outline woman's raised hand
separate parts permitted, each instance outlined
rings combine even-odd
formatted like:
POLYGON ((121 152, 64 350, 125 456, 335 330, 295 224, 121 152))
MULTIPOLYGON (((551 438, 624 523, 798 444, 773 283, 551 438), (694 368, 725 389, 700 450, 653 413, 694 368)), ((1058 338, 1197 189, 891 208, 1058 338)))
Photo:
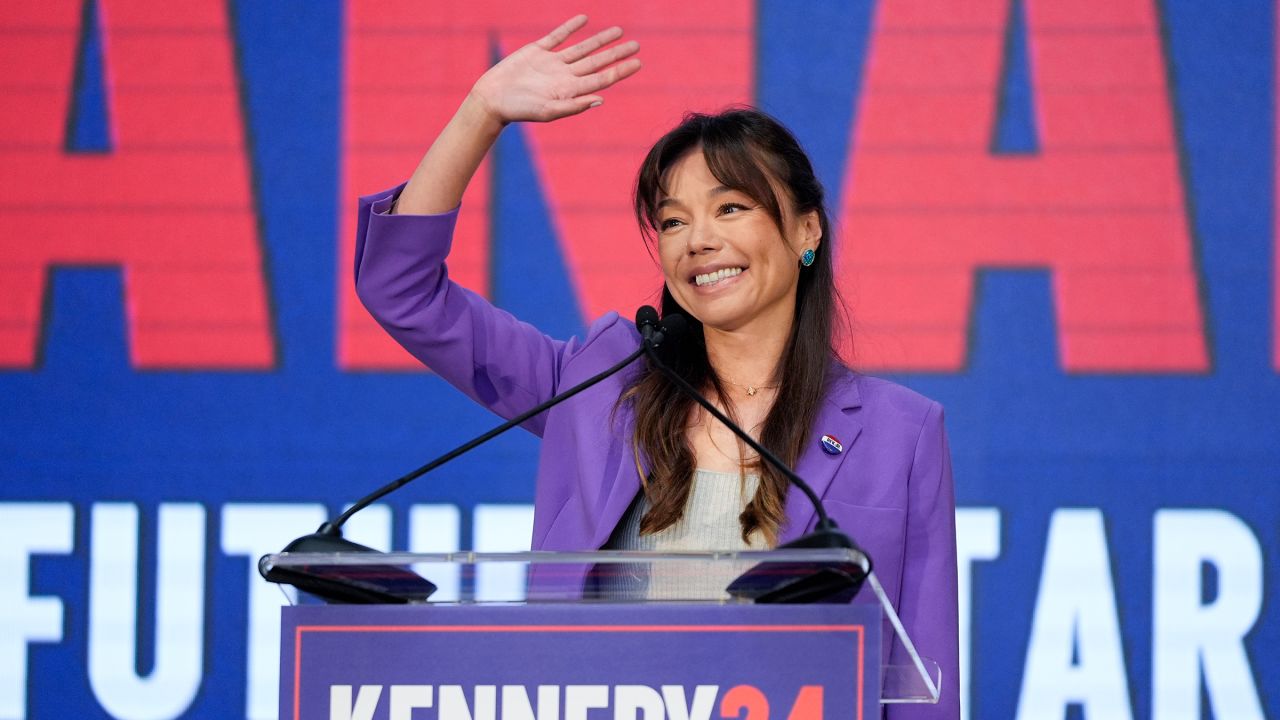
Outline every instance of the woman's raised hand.
POLYGON ((549 121, 580 113, 602 102, 599 92, 638 71, 641 67, 640 59, 632 57, 639 51, 639 42, 631 41, 600 50, 621 37, 624 31, 618 27, 611 27, 566 48, 556 50, 587 23, 586 15, 577 15, 540 39, 519 49, 494 66, 477 81, 471 92, 493 118, 504 124, 517 121, 549 121))
POLYGON ((437 214, 457 207, 470 180, 506 124, 517 121, 549 121, 579 113, 603 101, 597 93, 640 70, 641 63, 635 56, 640 46, 635 41, 604 47, 622 37, 622 29, 611 27, 568 47, 556 50, 587 23, 587 17, 579 14, 544 37, 517 50, 486 72, 476 83, 457 111, 434 141, 396 201, 392 212, 408 214, 437 214))

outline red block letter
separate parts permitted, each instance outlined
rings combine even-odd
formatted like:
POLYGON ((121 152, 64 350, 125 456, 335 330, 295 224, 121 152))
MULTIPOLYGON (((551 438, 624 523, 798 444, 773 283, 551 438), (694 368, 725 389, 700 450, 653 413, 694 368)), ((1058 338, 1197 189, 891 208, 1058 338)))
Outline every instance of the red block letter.
MULTIPOLYGON (((802 686, 788 715, 787 720, 824 720, 824 704, 823 700, 824 688, 820 685, 806 685, 802 686)), ((857 699, 861 703, 861 696, 857 699)), ((858 684, 861 685, 861 677, 858 684)))
POLYGON ((73 155, 63 151, 82 6, 79 0, 7 4, 0 22, 0 79, 5 100, 0 103, 0 199, 0 367, 31 367, 35 359, 47 271, 54 265, 103 264, 123 266, 132 364, 147 368, 265 368, 273 365, 273 350, 226 7, 223 3, 154 4, 135 0, 99 0, 114 150, 105 155, 73 155))
POLYGON ((964 367, 974 274, 978 268, 1051 268, 1063 367, 1074 372, 1203 372, 1209 367, 1157 20, 1150 0, 1026 0, 1028 41, 1040 141, 1038 155, 998 157, 990 153, 1009 0, 963 3, 880 3, 845 188, 842 274, 858 325, 867 331, 858 348, 865 365, 903 370, 954 371, 964 367))
MULTIPOLYGON (((751 5, 728 0, 695 3, 660 0, 637 5, 559 0, 537 3, 491 0, 425 7, 410 0, 352 0, 347 6, 342 169, 339 286, 339 366, 348 369, 417 368, 419 363, 396 346, 367 314, 355 296, 351 275, 356 197, 405 180, 479 75, 490 65, 494 40, 504 55, 581 11, 592 15, 595 30, 617 23, 642 44, 643 72, 606 93, 606 104, 581 116, 552 123, 526 125, 534 160, 578 297, 578 310, 588 321, 613 308, 627 314, 640 304, 655 301, 662 275, 643 245, 631 214, 630 195, 634 175, 649 146, 687 111, 716 109, 751 97, 754 19, 751 5)), ((452 278, 475 291, 486 292, 488 283, 488 162, 484 163, 466 194, 449 265, 452 278)))
POLYGON ((767 698, 757 687, 750 685, 738 685, 729 689, 722 698, 719 708, 720 718, 734 718, 738 720, 768 720, 769 714, 769 706, 767 698))

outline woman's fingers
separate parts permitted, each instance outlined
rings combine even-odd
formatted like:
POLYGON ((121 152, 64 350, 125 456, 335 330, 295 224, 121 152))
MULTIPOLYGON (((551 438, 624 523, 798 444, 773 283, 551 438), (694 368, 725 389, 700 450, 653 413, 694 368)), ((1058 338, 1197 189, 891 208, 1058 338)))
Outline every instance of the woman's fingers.
POLYGON ((557 119, 581 113, 592 107, 602 104, 603 99, 594 95, 585 95, 570 99, 553 101, 546 106, 547 112, 553 117, 557 119))
POLYGON ((601 31, 594 35, 560 52, 561 58, 567 63, 574 63, 598 49, 622 36, 623 32, 622 28, 615 26, 601 31))
POLYGON ((631 56, 638 52, 640 46, 637 41, 630 41, 604 51, 585 57, 570 66, 575 75, 582 76, 589 75, 599 70, 631 56))
POLYGON ((560 26, 553 30, 541 39, 537 40, 534 44, 544 50, 550 51, 563 42, 573 33, 584 26, 587 23, 588 17, 580 14, 568 20, 560 26))
POLYGON ((496 65, 477 82, 477 92, 490 100, 496 116, 507 122, 522 120, 548 121, 581 113, 604 101, 596 93, 635 73, 641 67, 636 55, 640 43, 631 40, 612 47, 606 47, 622 37, 623 30, 616 26, 605 29, 560 51, 554 50, 587 24, 586 15, 578 15, 568 20, 542 38, 512 54, 496 65))
POLYGON ((628 77, 641 69, 641 61, 637 58, 630 58, 599 72, 581 78, 581 82, 576 89, 579 96, 596 93, 611 86, 619 81, 628 77))

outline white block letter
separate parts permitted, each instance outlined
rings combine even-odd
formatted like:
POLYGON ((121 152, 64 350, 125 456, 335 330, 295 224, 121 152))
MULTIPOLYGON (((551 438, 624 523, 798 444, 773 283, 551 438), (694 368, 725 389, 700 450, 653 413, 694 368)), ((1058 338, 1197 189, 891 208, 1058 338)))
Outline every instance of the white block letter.
POLYGON ((564 720, 589 720, 589 711, 593 709, 600 709, 607 708, 609 703, 609 687, 605 685, 567 685, 565 689, 565 709, 564 720))
POLYGON ((96 503, 92 510, 88 651, 89 680, 98 701, 113 717, 131 720, 147 720, 179 717, 191 703, 202 681, 205 556, 205 510, 198 504, 161 504, 159 511, 156 556, 155 641, 153 669, 143 677, 136 674, 138 597, 138 510, 134 504, 96 503))
MULTIPOLYGON (((457 506, 449 504, 411 505, 409 512, 409 552, 422 553, 449 553, 458 551, 460 540, 460 514, 457 506)), ((413 566, 414 571, 437 586, 437 590, 431 597, 432 602, 453 602, 459 600, 460 566, 441 563, 420 563, 413 566)))
POLYGON ((664 720, 664 705, 662 696, 653 688, 642 685, 619 685, 614 688, 614 720, 664 720))
POLYGON ((559 686, 539 686, 537 692, 537 710, 536 717, 530 702, 526 688, 519 685, 503 685, 502 690, 502 720, 559 720, 559 686))
MULTIPOLYGON (((478 552, 510 552, 529 551, 531 542, 533 509, 531 505, 476 505, 473 518, 473 549, 478 552)), ((477 566, 475 592, 477 600, 498 601, 520 601, 526 598, 525 586, 527 571, 524 565, 485 563, 477 566)))
POLYGON ((413 720, 413 709, 432 708, 432 685, 392 685, 390 697, 390 720, 413 720))
POLYGON ((1153 638, 1153 717, 1162 720, 1200 717, 1200 680, 1202 671, 1214 717, 1249 720, 1265 718, 1243 641, 1259 617, 1263 596, 1263 567, 1260 546, 1254 533, 1238 517, 1221 510, 1162 510, 1156 513, 1154 525, 1153 638), (1208 563, 1217 574, 1216 596, 1207 604, 1202 603, 1201 566, 1208 563))
POLYGON ((700 685, 695 687, 692 705, 686 703, 684 687, 677 685, 663 685, 661 690, 669 720, 710 720, 719 691, 719 686, 711 685, 700 685))
POLYGON ((978 561, 989 561, 998 557, 1000 552, 1000 511, 996 508, 957 508, 956 518, 958 574, 958 594, 960 675, 959 679, 961 718, 965 720, 969 717, 969 701, 971 684, 972 630, 972 565, 978 561))
MULTIPOLYGON (((479 685, 474 687, 474 713, 469 709, 463 687, 456 685, 442 685, 439 689, 439 719, 444 720, 496 720, 496 686, 488 685, 479 685)), ((399 720, 408 720, 407 716, 399 720)))
POLYGON ((245 714, 251 720, 272 720, 277 717, 281 605, 285 603, 280 588, 291 598, 296 598, 297 591, 290 587, 275 585, 264 580, 258 572, 258 560, 262 555, 279 552, 293 539, 312 532, 327 518, 325 508, 318 504, 231 504, 222 507, 220 550, 230 556, 247 556, 248 621, 246 645, 246 685, 245 714))
POLYGON ((1060 509, 1052 515, 1017 712, 1018 720, 1063 717, 1069 704, 1082 703, 1084 716, 1091 720, 1132 718, 1108 552, 1101 512, 1096 509, 1060 509))
POLYGON ((382 691, 382 685, 367 685, 361 686, 353 704, 352 697, 352 685, 332 685, 330 695, 330 720, 372 720, 382 691))
POLYGON ((26 717, 26 696, 28 683, 27 644, 34 642, 60 642, 63 637, 63 605, 60 597, 30 596, 30 557, 36 554, 69 554, 74 548, 74 509, 69 503, 34 503, 0 503, 0 607, 4 616, 0 624, 0 717, 21 719, 26 717))
POLYGON ((371 505, 361 510, 350 519, 343 528, 343 534, 345 538, 355 542, 380 551, 390 551, 391 539, 391 508, 386 505, 371 505))

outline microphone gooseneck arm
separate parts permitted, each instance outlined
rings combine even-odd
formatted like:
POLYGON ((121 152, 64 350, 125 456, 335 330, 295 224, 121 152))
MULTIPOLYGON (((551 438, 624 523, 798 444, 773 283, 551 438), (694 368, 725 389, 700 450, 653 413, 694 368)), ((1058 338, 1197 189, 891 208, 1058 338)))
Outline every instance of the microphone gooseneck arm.
MULTIPOLYGON (((344 567, 332 566, 323 563, 293 567, 277 564, 268 554, 259 560, 258 571, 267 581, 290 585, 333 602, 424 602, 437 590, 437 586, 406 567, 392 564, 370 564, 365 566, 365 576, 353 577, 344 567)), ((646 346, 642 344, 626 357, 609 368, 562 393, 556 395, 431 461, 358 500, 334 520, 323 523, 315 533, 297 538, 284 547, 283 553, 338 555, 357 553, 379 554, 378 550, 344 539, 341 528, 355 513, 431 471, 558 404, 586 390, 617 373, 644 354, 646 346)))
POLYGON ((625 358, 609 368, 579 384, 527 410, 483 434, 463 444, 360 499, 333 521, 324 523, 317 532, 321 534, 340 535, 342 526, 355 513, 427 473, 558 404, 584 391, 615 374, 644 354, 646 346, 642 345, 625 358))

